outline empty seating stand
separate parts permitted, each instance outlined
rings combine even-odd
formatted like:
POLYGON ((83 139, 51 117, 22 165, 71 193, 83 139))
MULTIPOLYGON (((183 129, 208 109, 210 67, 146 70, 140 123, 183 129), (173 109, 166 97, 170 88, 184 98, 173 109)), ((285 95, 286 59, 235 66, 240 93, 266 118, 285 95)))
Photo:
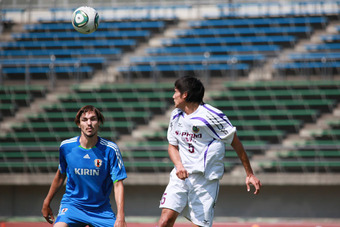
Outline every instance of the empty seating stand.
MULTIPOLYGON (((286 59, 280 62, 275 62, 273 66, 279 76, 294 75, 299 75, 308 76, 312 75, 331 76, 339 74, 339 48, 339 34, 326 34, 324 35, 319 35, 318 37, 321 43, 313 44, 305 44, 304 47, 305 51, 301 53, 293 53, 288 55, 286 59)), ((335 26, 335 32, 339 33, 339 29, 335 26)))
POLYGON ((243 36, 261 36, 284 35, 294 35, 300 38, 305 38, 310 36, 313 30, 310 26, 279 26, 275 27, 254 27, 242 28, 244 27, 238 28, 202 28, 182 30, 177 30, 174 32, 177 37, 207 37, 211 36, 220 37, 243 36))
POLYGON ((194 55, 170 55, 138 57, 132 57, 130 60, 130 66, 124 66, 117 68, 121 73, 131 75, 131 74, 144 76, 148 76, 152 73, 158 73, 162 76, 165 76, 169 75, 173 77, 176 74, 180 74, 184 72, 202 72, 200 73, 214 72, 214 76, 219 74, 223 76, 223 72, 233 70, 243 74, 249 69, 249 65, 255 64, 264 60, 264 56, 260 54, 255 54, 243 55, 239 55, 218 55, 214 56, 194 55))
POLYGON ((258 27, 275 26, 273 27, 282 26, 310 26, 318 28, 325 27, 328 23, 327 17, 316 17, 309 16, 305 17, 281 17, 259 18, 239 18, 241 19, 235 18, 215 19, 195 21, 189 22, 189 26, 193 28, 199 28, 220 27, 226 27, 224 28, 233 27, 258 27))
MULTIPOLYGON (((131 134, 137 125, 146 125, 156 114, 163 114, 168 109, 173 92, 173 84, 164 83, 152 84, 147 83, 143 84, 109 84, 88 86, 84 85, 72 85, 72 93, 58 96, 59 103, 44 105, 42 106, 43 112, 32 114, 27 114, 26 120, 20 123, 13 124, 11 132, 0 136, 0 148, 1 154, 0 168, 2 172, 50 172, 56 170, 58 163, 58 157, 56 153, 61 141, 68 138, 79 135, 79 129, 73 122, 76 113, 80 107, 91 104, 99 108, 103 113, 105 117, 105 121, 100 130, 98 135, 116 142, 122 135, 131 134)), ((139 162, 137 166, 148 169, 152 165, 163 167, 162 162, 152 164, 139 162)), ((132 164, 127 159, 126 164, 132 172, 136 163, 132 164)))
MULTIPOLYGON (((101 22, 100 21, 100 25, 96 31, 106 31, 111 30, 115 31, 119 30, 124 31, 132 30, 136 31, 145 30, 155 32, 159 32, 164 30, 167 24, 167 20, 147 21, 148 20, 142 21, 113 21, 105 20, 101 22)), ((49 31, 47 32, 58 31, 75 31, 71 23, 63 21, 55 22, 51 21, 50 23, 46 21, 41 23, 37 24, 26 25, 25 28, 27 31, 34 32, 49 31)))
POLYGON ((0 51, 0 57, 3 58, 17 58, 26 56, 37 57, 47 56, 48 57, 52 56, 68 58, 73 57, 78 57, 78 58, 85 55, 90 56, 107 56, 107 58, 112 59, 119 58, 121 54, 121 50, 118 48, 101 48, 86 50, 88 49, 80 49, 82 48, 77 49, 73 48, 75 49, 61 49, 57 51, 49 49, 39 50, 32 49, 32 50, 26 49, 28 50, 12 50, 0 51))
POLYGON ((103 39, 107 40, 116 39, 121 39, 125 37, 127 38, 139 40, 144 40, 144 41, 150 37, 150 31, 101 31, 103 32, 97 31, 95 33, 87 34, 82 34, 78 32, 74 31, 70 32, 47 32, 25 33, 18 33, 12 34, 12 37, 17 40, 24 41, 41 41, 46 40, 44 41, 51 40, 59 41, 66 40, 91 40, 95 39, 99 40, 103 39))
POLYGON ((153 78, 181 76, 189 72, 195 75, 208 77, 212 76, 239 75, 247 75, 253 67, 261 67, 267 58, 277 56, 281 50, 287 47, 293 47, 299 39, 310 37, 314 30, 325 27, 328 23, 328 17, 287 17, 285 18, 275 17, 269 18, 235 18, 209 19, 194 21, 190 21, 186 24, 190 27, 186 29, 174 30, 168 33, 172 38, 165 38, 160 40, 160 47, 154 47, 146 49, 147 56, 135 57, 131 58, 129 64, 118 68, 118 71, 128 78, 141 77, 149 77, 153 78), (253 56, 253 60, 247 60, 241 55, 253 56), (218 62, 217 59, 225 59, 225 62, 218 62))
POLYGON ((177 54, 186 55, 200 55, 198 54, 205 55, 213 55, 236 54, 252 54, 257 53, 255 54, 272 55, 277 55, 280 50, 281 50, 280 46, 276 45, 244 45, 224 46, 220 46, 190 46, 168 47, 157 47, 147 48, 146 51, 147 54, 152 56, 163 55, 179 55, 177 54))
POLYGON ((271 45, 280 45, 286 47, 295 45, 297 39, 293 36, 286 35, 284 36, 251 36, 229 37, 202 37, 186 38, 164 39, 162 41, 162 46, 197 46, 202 45, 204 46, 219 45, 223 46, 228 45, 243 45, 241 44, 248 45, 264 45, 262 44, 271 45))
POLYGON ((42 21, 36 24, 30 24, 24 26, 25 31, 21 33, 12 33, 12 41, 1 43, 0 62, 2 66, 1 72, 4 76, 5 81, 13 79, 18 80, 38 80, 51 78, 51 75, 55 75, 55 79, 77 79, 90 78, 97 69, 101 69, 105 67, 109 61, 118 60, 124 52, 134 49, 138 44, 147 40, 155 33, 163 31, 169 22, 163 20, 157 21, 102 21, 97 32, 86 35, 76 32, 69 21, 42 21), (56 59, 52 63, 51 59, 56 59))
POLYGON ((311 139, 312 143, 306 141, 303 145, 302 143, 296 144, 296 148, 291 148, 287 150, 280 150, 276 151, 276 161, 261 161, 260 165, 264 172, 294 172, 298 173, 305 172, 340 172, 340 155, 338 146, 339 142, 339 138, 336 132, 332 132, 331 139, 327 138, 330 134, 327 132, 324 133, 328 136, 323 135, 323 139, 317 138, 320 136, 316 136, 311 139))
MULTIPOLYGON (((238 134, 242 141, 252 140, 259 141, 263 140, 269 144, 281 144, 282 140, 288 135, 292 133, 298 133, 304 123, 316 123, 317 119, 323 114, 330 114, 339 103, 340 91, 338 81, 273 81, 271 82, 241 82, 233 83, 229 82, 225 84, 227 91, 215 92, 209 95, 213 99, 212 103, 218 106, 225 111, 230 120, 238 129, 238 134)), ((276 157, 273 161, 269 157, 264 160, 260 160, 259 165, 264 172, 340 172, 339 140, 340 138, 339 127, 339 121, 334 120, 328 122, 328 129, 310 131, 310 138, 302 140, 300 140, 290 147, 286 148, 280 145, 281 149, 274 149, 276 157)))
POLYGON ((70 79, 68 78, 75 79, 80 73, 83 78, 89 78, 92 74, 95 68, 101 67, 106 61, 106 59, 102 57, 82 57, 78 58, 55 58, 57 59, 49 58, 30 58, 0 59, 0 63, 2 66, 1 72, 5 77, 5 79, 12 80, 19 80, 23 81, 29 76, 33 80, 46 79, 51 78, 52 73, 58 79, 70 79))
POLYGON ((312 82, 302 81, 288 82, 281 81, 277 82, 245 83, 240 82, 234 83, 229 82, 225 84, 227 91, 213 92, 209 95, 212 99, 210 103, 224 111, 234 125, 239 129, 241 139, 260 140, 266 141, 269 144, 276 144, 281 142, 289 133, 298 133, 303 124, 315 122, 321 114, 331 112, 339 101, 339 84, 333 81, 322 81, 312 82))
POLYGON ((2 117, 11 116, 13 116, 20 107, 29 106, 34 99, 37 98, 41 98, 45 96, 48 91, 46 87, 44 86, 36 85, 24 86, 20 86, 16 85, 18 86, 0 86, 0 113, 2 117))

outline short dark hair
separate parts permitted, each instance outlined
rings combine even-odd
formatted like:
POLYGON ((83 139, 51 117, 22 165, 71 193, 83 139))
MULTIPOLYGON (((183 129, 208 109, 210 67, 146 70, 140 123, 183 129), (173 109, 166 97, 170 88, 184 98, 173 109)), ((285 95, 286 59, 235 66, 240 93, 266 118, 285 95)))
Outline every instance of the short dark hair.
POLYGON ((90 111, 94 111, 96 114, 99 122, 102 124, 104 123, 105 119, 101 112, 100 111, 100 110, 95 107, 91 105, 86 105, 79 109, 79 111, 78 111, 74 120, 74 123, 75 121, 76 125, 79 125, 80 123, 80 118, 82 114, 90 111))
POLYGON ((195 77, 191 76, 183 76, 175 81, 175 88, 178 89, 181 94, 183 94, 187 91, 187 96, 185 100, 185 101, 195 103, 199 103, 199 104, 203 103, 203 99, 205 91, 204 85, 203 84, 200 80, 195 77))

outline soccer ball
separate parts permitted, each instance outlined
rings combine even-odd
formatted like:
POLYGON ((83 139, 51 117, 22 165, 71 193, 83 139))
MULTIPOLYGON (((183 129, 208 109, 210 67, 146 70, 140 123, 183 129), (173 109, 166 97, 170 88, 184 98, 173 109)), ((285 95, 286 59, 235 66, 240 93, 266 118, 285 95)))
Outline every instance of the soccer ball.
POLYGON ((97 30, 99 23, 99 17, 98 13, 94 8, 86 6, 81 6, 74 11, 72 15, 72 24, 75 30, 81 33, 85 34, 89 34, 97 30))

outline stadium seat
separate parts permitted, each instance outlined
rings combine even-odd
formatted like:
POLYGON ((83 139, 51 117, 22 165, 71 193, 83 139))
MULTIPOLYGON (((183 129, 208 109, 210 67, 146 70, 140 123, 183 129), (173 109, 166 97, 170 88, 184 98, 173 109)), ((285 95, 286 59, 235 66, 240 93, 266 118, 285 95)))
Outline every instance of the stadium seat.
POLYGON ((133 76, 138 77, 142 76, 143 77, 149 77, 150 79, 150 74, 157 73, 161 76, 167 77, 167 76, 171 77, 183 75, 183 72, 196 74, 194 75, 199 76, 203 76, 201 75, 209 72, 214 73, 214 76, 225 76, 225 72, 230 71, 238 72, 236 73, 241 76, 246 74, 250 68, 248 64, 242 63, 233 63, 229 64, 210 64, 206 65, 200 64, 183 64, 179 65, 175 64, 153 66, 149 65, 145 65, 123 66, 118 68, 118 71, 127 77, 133 76))
POLYGON ((43 98, 47 94, 48 90, 45 86, 37 85, 28 85, 22 86, 18 85, 14 86, 10 85, 8 86, 2 85, 4 86, 0 86, 0 113, 1 117, 14 116, 17 111, 22 107, 27 107, 32 103, 35 98, 43 98))
POLYGON ((276 27, 256 27, 242 28, 244 27, 238 28, 201 28, 181 30, 175 30, 174 33, 177 37, 213 37, 244 36, 268 36, 281 34, 282 35, 293 35, 301 38, 305 38, 310 36, 313 31, 312 27, 306 26, 280 26, 276 27))
POLYGON ((117 48, 98 48, 94 49, 63 49, 56 51, 52 49, 38 50, 1 50, 0 53, 0 57, 5 58, 17 58, 25 56, 35 56, 39 57, 46 56, 48 57, 53 55, 57 57, 71 57, 92 56, 103 56, 101 55, 107 56, 111 59, 115 59, 119 58, 121 54, 121 50, 117 48))
POLYGON ((65 78, 66 79, 74 79, 77 77, 78 73, 81 73, 83 78, 88 78, 92 75, 93 71, 93 68, 89 66, 70 67, 66 67, 62 66, 60 67, 56 67, 52 70, 51 68, 47 67, 13 67, 3 68, 1 72, 5 75, 8 80, 25 80, 26 75, 27 73, 29 74, 31 79, 33 80, 42 79, 46 79, 50 78, 50 73, 55 73, 57 79, 65 78))
POLYGON ((273 161, 269 162, 263 162, 259 163, 260 167, 264 169, 267 172, 339 172, 340 170, 340 162, 338 161, 273 161))
POLYGON ((23 50, 40 49, 45 50, 56 49, 58 50, 63 49, 86 48, 84 49, 112 48, 116 47, 120 48, 124 50, 131 50, 137 46, 136 40, 128 39, 117 39, 113 40, 79 40, 47 41, 13 41, 0 43, 0 46, 4 49, 12 50, 16 50, 20 49, 23 50))
POLYGON ((252 18, 230 19, 204 20, 193 21, 189 22, 189 26, 194 28, 217 27, 242 27, 275 26, 280 26, 291 25, 289 26, 309 25, 321 27, 326 25, 328 23, 328 19, 325 17, 310 17, 285 17, 263 18, 252 18))
POLYGON ((169 55, 156 56, 134 57, 130 57, 130 64, 134 65, 145 64, 149 64, 151 63, 156 65, 161 64, 189 64, 187 63, 195 64, 205 62, 203 63, 207 64, 227 63, 233 60, 237 62, 251 63, 253 64, 258 62, 264 60, 264 56, 260 54, 251 54, 247 55, 245 54, 239 55, 219 55, 207 57, 203 55, 184 55, 186 56, 181 55, 177 56, 169 55))
POLYGON ((321 44, 306 44, 305 47, 307 51, 312 52, 326 51, 329 52, 336 52, 340 50, 340 44, 336 43, 323 43, 321 44))
POLYGON ((152 56, 163 55, 175 55, 179 54, 184 55, 206 54, 208 53, 211 55, 232 54, 257 53, 265 55, 269 54, 273 55, 282 49, 277 45, 235 45, 233 46, 190 46, 168 47, 155 47, 147 48, 146 51, 147 54, 152 56))
POLYGON ((74 31, 70 32, 46 32, 24 33, 16 33, 12 34, 13 39, 20 41, 36 41, 45 40, 43 41, 52 40, 56 41, 71 40, 76 40, 80 39, 85 40, 103 39, 107 40, 116 39, 120 39, 124 38, 144 41, 150 38, 150 31, 137 30, 135 31, 96 31, 95 33, 87 34, 82 34, 78 32, 74 31))
POLYGON ((28 106, 31 102, 33 100, 31 96, 28 94, 0 94, 0 96, 1 104, 8 103, 13 103, 17 105, 18 106, 28 106))
POLYGON ((285 36, 252 36, 230 37, 202 37, 186 38, 164 39, 161 40, 161 44, 164 46, 187 46, 204 45, 208 46, 215 45, 219 45, 223 46, 228 45, 243 45, 241 44, 247 45, 251 44, 256 45, 262 44, 271 45, 279 45, 287 47, 288 46, 293 46, 297 39, 293 36, 283 35, 285 36))
MULTIPOLYGON (((129 21, 131 22, 124 21, 118 22, 120 21, 112 22, 107 21, 103 20, 100 24, 98 31, 105 30, 132 30, 130 29, 137 30, 146 29, 162 31, 165 27, 166 26, 166 22, 161 20, 157 21, 129 21)), ((73 28, 71 23, 67 22, 53 22, 41 21, 41 23, 35 24, 29 24, 24 27, 27 31, 32 32, 49 31, 47 32, 60 31, 74 31, 74 28, 73 28)))

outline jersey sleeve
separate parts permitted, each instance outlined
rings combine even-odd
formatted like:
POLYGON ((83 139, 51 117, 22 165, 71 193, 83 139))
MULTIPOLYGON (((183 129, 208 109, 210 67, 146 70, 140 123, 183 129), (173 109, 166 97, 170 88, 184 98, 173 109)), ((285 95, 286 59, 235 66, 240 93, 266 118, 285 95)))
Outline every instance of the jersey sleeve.
POLYGON ((117 145, 115 145, 111 153, 110 164, 110 170, 111 178, 113 182, 116 182, 123 179, 127 178, 127 176, 123 161, 120 150, 119 149, 117 145))
POLYGON ((59 168, 58 166, 59 171, 63 174, 66 174, 67 164, 65 157, 64 146, 60 146, 59 151, 59 168))
POLYGON ((205 107, 208 111, 207 110, 206 116, 202 121, 201 123, 204 123, 207 129, 207 132, 214 138, 218 140, 222 140, 229 144, 231 144, 235 133, 236 131, 236 127, 234 127, 225 114, 221 111, 209 105, 205 105, 205 107))
POLYGON ((220 117, 222 118, 218 120, 212 124, 212 130, 209 130, 210 134, 216 138, 217 139, 222 140, 229 144, 231 144, 235 133, 236 131, 236 127, 233 126, 229 121, 227 117, 223 114, 224 115, 220 117))

